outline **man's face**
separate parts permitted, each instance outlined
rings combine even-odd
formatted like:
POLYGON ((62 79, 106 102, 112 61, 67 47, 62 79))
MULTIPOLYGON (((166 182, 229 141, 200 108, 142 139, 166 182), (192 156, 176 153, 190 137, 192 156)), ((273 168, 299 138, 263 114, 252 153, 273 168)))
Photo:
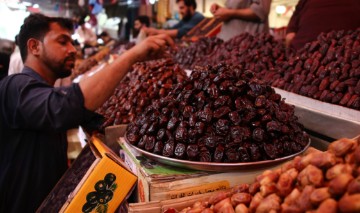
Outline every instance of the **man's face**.
POLYGON ((134 29, 139 30, 140 30, 140 29, 142 26, 141 22, 139 20, 135 20, 134 25, 134 29))
POLYGON ((70 75, 74 67, 75 63, 76 50, 72 43, 71 34, 67 29, 62 28, 59 24, 55 23, 50 23, 50 30, 45 36, 43 40, 41 49, 42 49, 40 56, 44 64, 54 73, 57 78, 64 78, 70 75))
POLYGON ((178 3, 178 7, 180 15, 181 15, 183 20, 188 20, 192 17, 191 8, 185 5, 184 1, 179 1, 178 3))

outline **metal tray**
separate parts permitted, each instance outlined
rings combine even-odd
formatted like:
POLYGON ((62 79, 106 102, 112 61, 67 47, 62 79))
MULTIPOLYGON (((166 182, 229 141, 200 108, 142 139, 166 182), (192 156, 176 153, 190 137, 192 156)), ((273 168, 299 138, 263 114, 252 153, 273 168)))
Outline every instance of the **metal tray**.
POLYGON ((338 105, 328 103, 317 100, 286 91, 276 88, 274 88, 276 92, 282 96, 282 98, 285 98, 285 102, 295 106, 295 115, 299 117, 299 122, 303 124, 306 128, 310 130, 320 134, 334 139, 338 139, 343 137, 352 138, 357 136, 360 132, 360 111, 338 105))
POLYGON ((228 172, 233 171, 246 170, 250 170, 273 166, 275 165, 291 159, 307 150, 311 142, 310 138, 308 143, 303 150, 297 153, 291 155, 276 159, 272 160, 268 160, 253 162, 229 163, 225 163, 203 162, 183 160, 172 158, 162 156, 152 153, 148 152, 137 147, 133 145, 127 141, 126 137, 124 137, 126 143, 142 155, 150 159, 163 164, 173 166, 189 169, 204 171, 228 172))

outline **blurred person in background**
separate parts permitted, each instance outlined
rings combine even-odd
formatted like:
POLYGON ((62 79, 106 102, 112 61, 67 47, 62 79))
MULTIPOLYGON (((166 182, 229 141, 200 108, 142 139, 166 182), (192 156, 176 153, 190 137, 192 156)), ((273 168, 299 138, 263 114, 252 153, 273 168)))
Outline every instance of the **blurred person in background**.
POLYGON ((223 21, 221 31, 217 36, 225 41, 226 41, 237 35, 247 32, 253 35, 257 33, 269 32, 269 28, 268 17, 270 10, 271 0, 227 0, 224 8, 215 3, 210 6, 210 12, 215 16, 213 17, 218 18, 223 21))
POLYGON ((182 37, 194 27, 204 19, 204 16, 198 12, 196 10, 197 5, 195 0, 176 0, 176 2, 178 6, 179 12, 182 17, 182 18, 179 23, 178 23, 171 28, 167 29, 166 29, 144 28, 146 35, 167 34, 171 36, 171 37, 180 39, 182 37))
POLYGON ((17 35, 15 38, 15 48, 13 52, 10 57, 9 67, 8 71, 8 75, 14 74, 16 73, 20 73, 22 70, 24 66, 21 57, 20 51, 17 40, 17 35))
POLYGON ((138 36, 141 30, 142 29, 150 26, 150 19, 149 17, 144 15, 145 16, 139 16, 135 19, 134 24, 134 26, 132 32, 132 39, 130 39, 130 41, 135 40, 138 36))
POLYGON ((78 28, 76 29, 76 33, 79 36, 78 41, 81 45, 84 48, 96 46, 97 42, 97 37, 93 30, 90 28, 86 26, 86 23, 84 19, 80 19, 78 28))
POLYGON ((99 38, 103 41, 104 45, 108 44, 110 42, 114 40, 110 37, 110 36, 107 31, 102 31, 104 32, 100 33, 99 38))
POLYGON ((321 32, 326 33, 333 30, 354 30, 360 27, 360 0, 354 0, 300 0, 297 5, 293 14, 287 27, 287 32, 285 41, 287 46, 298 50, 304 46, 308 42, 314 41, 321 32))
POLYGON ((80 125, 88 126, 99 122, 99 115, 93 112, 99 107, 111 96, 121 80, 136 62, 145 60, 164 49, 167 44, 173 45, 172 39, 166 35, 161 35, 149 37, 140 45, 135 46, 118 57, 112 62, 90 77, 84 78, 78 83, 73 83, 69 86, 54 88, 54 84, 57 79, 68 77, 71 73, 75 63, 76 51, 71 38, 73 27, 71 20, 57 17, 48 17, 41 14, 32 14, 25 19, 18 36, 18 42, 22 59, 24 63, 24 69, 19 73, 7 76, 0 81, 0 166, 0 212, 15 213, 35 212, 40 205, 67 169, 67 142, 66 131, 80 125))

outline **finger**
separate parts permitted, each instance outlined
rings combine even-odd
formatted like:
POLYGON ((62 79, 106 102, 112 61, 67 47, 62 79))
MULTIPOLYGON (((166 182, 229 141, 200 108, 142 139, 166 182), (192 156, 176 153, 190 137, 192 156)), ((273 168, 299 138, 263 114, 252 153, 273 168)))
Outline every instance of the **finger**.
POLYGON ((149 44, 150 48, 150 52, 156 52, 160 50, 161 48, 161 46, 156 42, 152 42, 149 44))
POLYGON ((175 45, 174 41, 169 35, 165 34, 159 34, 158 37, 164 39, 169 46, 173 47, 175 45))
POLYGON ((158 38, 154 38, 153 42, 155 42, 160 48, 161 46, 161 48, 166 46, 166 41, 162 39, 158 38))

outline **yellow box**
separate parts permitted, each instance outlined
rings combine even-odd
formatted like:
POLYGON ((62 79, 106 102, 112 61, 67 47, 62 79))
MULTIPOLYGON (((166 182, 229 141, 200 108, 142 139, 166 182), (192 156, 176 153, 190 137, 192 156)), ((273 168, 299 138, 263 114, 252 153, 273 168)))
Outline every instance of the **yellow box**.
POLYGON ((76 168, 71 167, 64 175, 54 188, 53 190, 45 200, 38 210, 38 212, 63 212, 67 213, 80 212, 115 212, 121 203, 127 196, 134 187, 137 181, 137 177, 127 169, 118 156, 112 152, 109 148, 96 137, 92 137, 89 143, 91 150, 78 156, 82 159, 76 159, 74 163, 75 165, 79 165, 83 162, 76 162, 84 159, 91 160, 85 168, 88 168, 84 175, 73 190, 69 193, 63 191, 67 186, 66 181, 71 185, 72 177, 76 177, 76 168), (55 204, 60 201, 64 201, 60 204, 55 204), (64 199, 64 194, 67 194, 64 199))

